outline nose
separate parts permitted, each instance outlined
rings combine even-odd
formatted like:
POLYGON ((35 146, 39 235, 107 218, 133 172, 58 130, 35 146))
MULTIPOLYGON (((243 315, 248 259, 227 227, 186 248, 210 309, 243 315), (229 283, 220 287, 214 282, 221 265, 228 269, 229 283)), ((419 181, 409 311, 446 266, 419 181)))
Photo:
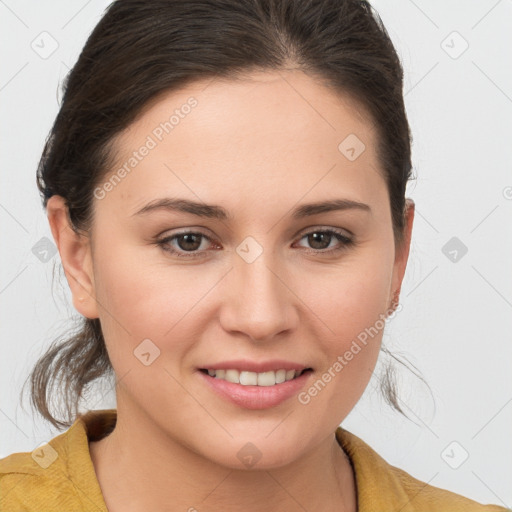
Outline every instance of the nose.
POLYGON ((234 262, 234 266, 227 276, 223 284, 225 293, 220 315, 220 321, 223 328, 232 335, 241 333, 253 341, 263 342, 272 340, 275 336, 294 329, 298 322, 298 315, 293 301, 297 300, 287 281, 285 273, 276 263, 265 250, 255 261, 249 263, 237 255, 234 262))

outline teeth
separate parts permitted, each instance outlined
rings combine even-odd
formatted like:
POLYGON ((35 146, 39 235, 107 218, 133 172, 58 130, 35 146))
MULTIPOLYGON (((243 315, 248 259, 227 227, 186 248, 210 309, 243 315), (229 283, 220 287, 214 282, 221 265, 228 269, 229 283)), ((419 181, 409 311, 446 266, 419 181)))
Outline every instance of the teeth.
POLYGON ((239 377, 239 383, 243 385, 258 385, 258 374, 254 372, 245 371, 241 371, 239 377))
POLYGON ((235 369, 217 370, 208 369, 208 374, 212 377, 218 378, 233 383, 245 385, 272 386, 276 384, 279 384, 297 377, 302 374, 302 371, 280 369, 276 371, 270 371, 259 373, 247 371, 240 371, 235 369))
MULTIPOLYGON (((275 383, 278 384, 284 382, 286 379, 286 370, 282 369, 275 371, 275 383)), ((292 378, 295 376, 295 372, 291 369, 290 373, 293 371, 292 378)))
POLYGON ((228 369, 226 370, 225 371, 225 375, 224 379, 229 382, 235 383, 239 383, 239 372, 235 369, 228 369))

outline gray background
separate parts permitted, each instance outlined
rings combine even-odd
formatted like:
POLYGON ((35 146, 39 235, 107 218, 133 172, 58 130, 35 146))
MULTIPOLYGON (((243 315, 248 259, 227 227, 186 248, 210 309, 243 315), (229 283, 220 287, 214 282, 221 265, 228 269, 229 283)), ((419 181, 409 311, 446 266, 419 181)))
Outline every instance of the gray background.
MULTIPOLYGON (((424 384, 397 365, 402 404, 414 423, 393 412, 382 400, 378 391, 378 374, 386 360, 384 353, 363 397, 342 425, 372 446, 386 460, 433 486, 445 488, 482 502, 512 506, 512 384, 511 379, 512 281, 511 277, 512 219, 512 0, 446 1, 379 0, 373 2, 396 46, 405 68, 405 100, 413 136, 413 166, 417 180, 409 184, 408 194, 417 204, 411 252, 401 297, 402 311, 390 322, 383 340, 395 354, 404 356, 420 370, 431 387, 435 403, 424 384)), ((16 451, 29 451, 59 433, 32 414, 27 400, 21 409, 18 393, 34 362, 75 313, 60 262, 35 184, 35 170, 46 136, 58 110, 59 86, 109 1, 56 1, 48 2, 0 0, 1 65, 0 70, 0 238, 0 329, 2 348, 0 360, 0 458, 16 451), (53 241, 46 248, 44 236, 53 241)), ((90 397, 83 408, 115 407, 115 398, 106 384, 90 397)))

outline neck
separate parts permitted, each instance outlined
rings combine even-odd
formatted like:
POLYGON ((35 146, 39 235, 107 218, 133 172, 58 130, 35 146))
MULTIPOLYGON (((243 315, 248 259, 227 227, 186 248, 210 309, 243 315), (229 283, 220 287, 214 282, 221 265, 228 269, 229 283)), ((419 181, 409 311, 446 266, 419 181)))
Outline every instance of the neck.
POLYGON ((149 510, 169 510, 168 504, 172 502, 173 510, 195 511, 242 510, 248 512, 265 511, 294 512, 301 510, 312 510, 353 512, 357 511, 355 479, 349 459, 337 442, 334 433, 325 439, 311 452, 290 464, 276 468, 240 470, 222 466, 179 443, 164 433, 152 421, 129 421, 133 416, 118 409, 116 428, 110 435, 96 442, 90 442, 91 459, 109 512, 149 510))

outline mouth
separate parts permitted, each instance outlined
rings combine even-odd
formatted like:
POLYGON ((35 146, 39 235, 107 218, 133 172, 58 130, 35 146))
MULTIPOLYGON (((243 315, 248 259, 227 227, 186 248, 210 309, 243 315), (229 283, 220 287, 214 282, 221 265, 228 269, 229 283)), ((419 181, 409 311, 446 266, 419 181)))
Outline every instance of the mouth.
POLYGON ((305 373, 312 372, 312 368, 307 367, 301 370, 292 370, 280 369, 263 372, 254 372, 235 369, 214 369, 200 368, 199 371, 214 379, 223 380, 235 384, 239 384, 243 386, 253 386, 268 387, 278 385, 288 381, 295 380, 305 373))

